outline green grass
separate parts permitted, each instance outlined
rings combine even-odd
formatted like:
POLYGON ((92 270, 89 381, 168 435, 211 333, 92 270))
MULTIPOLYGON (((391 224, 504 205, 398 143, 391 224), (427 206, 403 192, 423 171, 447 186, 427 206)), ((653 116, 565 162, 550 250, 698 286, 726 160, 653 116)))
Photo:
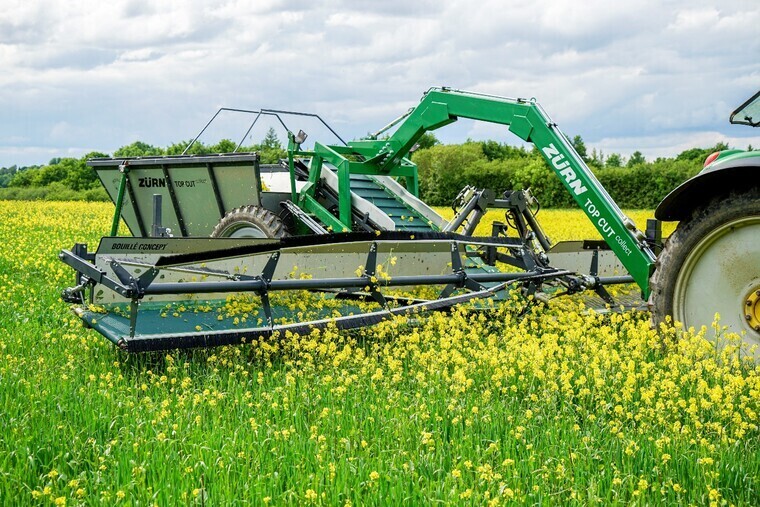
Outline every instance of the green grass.
MULTIPOLYGON (((5 250, 0 260, 0 469, 0 504, 138 505, 322 504, 326 505, 519 504, 715 504, 760 505, 759 372, 756 366, 720 358, 700 336, 674 340, 676 330, 650 331, 645 315, 599 317, 570 306, 535 308, 520 320, 510 307, 487 314, 464 310, 434 316, 416 328, 395 321, 356 333, 329 331, 306 337, 290 337, 232 348, 128 356, 79 323, 59 299, 60 289, 72 283, 72 273, 55 258, 58 250, 79 241, 94 245, 109 225, 110 206, 102 204, 0 202, 0 236, 5 250)), ((557 212, 557 227, 548 234, 561 237, 568 223, 584 220, 580 212, 557 212)))

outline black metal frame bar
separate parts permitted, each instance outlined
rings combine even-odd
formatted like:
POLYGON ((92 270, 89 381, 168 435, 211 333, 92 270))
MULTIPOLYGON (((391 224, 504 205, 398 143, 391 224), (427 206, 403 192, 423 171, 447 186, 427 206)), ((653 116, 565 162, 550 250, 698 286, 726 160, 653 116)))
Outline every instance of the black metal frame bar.
POLYGON ((207 163, 206 166, 209 179, 211 183, 212 189, 218 208, 220 215, 220 219, 225 216, 226 211, 221 194, 220 193, 214 169, 211 163, 207 163))
POLYGON ((129 174, 127 172, 126 177, 126 187, 132 209, 135 214, 139 230, 142 237, 147 236, 147 232, 144 223, 142 219, 141 213, 137 206, 138 206, 129 174))
POLYGON ((321 235, 329 234, 329 231, 323 227, 320 223, 307 214, 293 202, 289 200, 283 200, 279 204, 292 215, 296 219, 314 233, 314 234, 321 235))
POLYGON ((168 191, 174 212, 175 212, 182 237, 188 237, 185 223, 176 194, 171 176, 169 172, 166 164, 161 164, 162 172, 166 180, 168 191))
MULTIPOLYGON (((80 277, 86 277, 91 284, 101 284, 124 297, 131 298, 133 295, 133 289, 124 285, 118 281, 114 280, 108 276, 106 272, 101 270, 84 258, 69 250, 63 250, 59 255, 60 260, 74 269, 80 277)), ((75 246, 74 251, 77 251, 75 246)))
MULTIPOLYGON (((512 247, 518 248, 524 245, 518 238, 502 237, 470 237, 451 233, 416 231, 384 231, 379 233, 361 232, 333 233, 318 236, 312 235, 294 236, 278 239, 273 239, 259 244, 228 248, 221 246, 217 249, 197 253, 164 255, 156 261, 156 267, 162 267, 208 261, 228 257, 270 252, 286 248, 306 247, 315 245, 322 246, 328 244, 335 244, 378 241, 439 241, 446 242, 455 241, 469 245, 479 246, 512 247)), ((182 237, 174 240, 182 241, 182 237)))
POLYGON ((197 141, 221 112, 225 111, 230 112, 236 112, 248 114, 255 114, 256 116, 248 128, 233 152, 236 153, 243 143, 248 135, 262 115, 274 116, 287 132, 292 132, 280 116, 287 115, 309 117, 317 119, 324 126, 343 144, 347 145, 346 141, 324 120, 318 114, 294 111, 271 109, 263 108, 259 110, 251 110, 235 108, 221 107, 216 112, 184 150, 181 155, 185 155, 187 152, 197 141))
POLYGON ((530 279, 549 279, 574 274, 565 270, 546 270, 521 273, 472 273, 465 276, 461 273, 438 275, 421 275, 399 276, 386 280, 371 281, 370 276, 364 275, 354 278, 333 278, 311 279, 273 280, 268 283, 264 279, 257 278, 246 280, 210 282, 167 282, 151 284, 143 288, 143 295, 160 295, 198 293, 244 292, 304 290, 339 289, 357 289, 375 286, 392 287, 422 285, 445 285, 452 284, 459 288, 464 287, 467 279, 479 283, 502 282, 512 282, 530 279))

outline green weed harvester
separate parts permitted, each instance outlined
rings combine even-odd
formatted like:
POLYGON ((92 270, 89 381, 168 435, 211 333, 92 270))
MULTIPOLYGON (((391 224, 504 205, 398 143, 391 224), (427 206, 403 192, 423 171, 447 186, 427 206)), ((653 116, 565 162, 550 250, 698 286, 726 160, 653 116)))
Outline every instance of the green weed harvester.
MULTIPOLYGON (((61 252, 60 259, 76 270, 76 285, 62 293, 85 323, 129 352, 236 344, 284 332, 305 333, 331 324, 344 329, 368 326, 395 315, 411 316, 476 300, 481 308, 502 302, 512 288, 533 296, 585 293, 592 308, 651 307, 656 322, 670 315, 690 326, 710 325, 716 312, 751 345, 760 341, 760 152, 725 151, 709 156, 703 171, 670 193, 656 210, 657 219, 680 221, 677 231, 663 244, 658 220, 650 220, 644 233, 624 215, 556 125, 536 102, 434 87, 424 94, 419 104, 369 138, 346 143, 316 115, 270 110, 232 110, 254 115, 247 133, 262 116, 274 116, 288 131, 288 158, 279 166, 262 166, 256 152, 89 160, 116 206, 112 228, 93 254, 83 243, 61 252), (501 124, 520 139, 534 144, 604 240, 551 244, 535 218, 536 203, 529 191, 510 191, 498 196, 488 189, 465 188, 456 200, 454 219, 446 220, 418 198, 417 168, 408 157, 423 134, 462 118, 501 124), (307 134, 289 130, 286 122, 306 116, 323 123, 341 143, 331 145, 315 142, 312 150, 302 149, 307 134), (472 235, 485 212, 493 207, 504 210, 506 222, 493 224, 490 237, 472 235), (632 283, 639 286, 633 298, 614 299, 605 286, 632 283), (125 237, 115 235, 122 219, 133 235, 125 237)), ((732 122, 756 126, 759 115, 757 94, 732 115, 732 122)))

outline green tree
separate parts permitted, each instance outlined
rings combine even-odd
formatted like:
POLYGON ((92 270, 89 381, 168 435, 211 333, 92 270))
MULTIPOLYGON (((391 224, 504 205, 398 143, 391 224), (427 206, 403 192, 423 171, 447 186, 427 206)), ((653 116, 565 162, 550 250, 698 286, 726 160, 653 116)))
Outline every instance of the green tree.
MULTIPOLYGON (((165 155, 181 155, 192 141, 190 140, 175 142, 169 146, 164 151, 163 149, 165 155)), ((186 154, 197 155, 204 155, 209 153, 212 151, 200 141, 194 142, 186 154)))
POLYGON ((680 161, 694 161, 702 163, 710 154, 719 151, 723 151, 729 149, 728 144, 719 141, 715 146, 708 148, 692 148, 682 152, 676 156, 675 160, 680 161))
POLYGON ((588 164, 596 168, 600 168, 604 166, 604 155, 601 150, 597 151, 595 147, 594 149, 593 147, 591 156, 588 160, 588 164))
POLYGON ((435 136, 432 132, 425 132, 420 138, 417 142, 417 150, 423 149, 427 149, 440 144, 440 142, 435 136))
POLYGON ((487 160, 491 161, 496 160, 518 159, 527 157, 527 153, 523 147, 515 147, 505 143, 500 143, 493 140, 481 141, 482 150, 487 160))
POLYGON ((588 162, 588 158, 587 151, 584 141, 580 135, 576 135, 571 141, 571 144, 575 150, 580 156, 584 161, 588 162))
POLYGON ((282 148, 281 144, 274 129, 270 127, 260 145, 256 147, 260 154, 260 162, 266 164, 274 164, 278 163, 280 159, 285 158, 287 154, 286 150, 282 148))
POLYGON ((70 161, 74 159, 62 159, 61 163, 44 166, 37 170, 36 169, 32 175, 31 186, 38 187, 46 186, 54 182, 61 182, 66 178, 67 172, 71 166, 70 161))
POLYGON ((31 168, 16 172, 10 180, 7 186, 12 187, 30 187, 32 184, 32 177, 39 168, 31 168))
POLYGON ((462 144, 456 145, 437 145, 427 149, 418 150, 413 153, 412 161, 418 165, 418 171, 421 189, 421 197, 423 201, 439 205, 449 205, 462 187, 461 176, 465 168, 472 165, 478 161, 486 161, 481 144, 474 141, 462 144))
POLYGON ((18 173, 19 169, 16 165, 13 165, 9 167, 4 167, 0 168, 0 188, 6 188, 10 182, 14 177, 18 173))
POLYGON ((114 158, 131 157, 158 156, 163 155, 163 150, 159 148, 140 141, 136 141, 128 145, 120 148, 114 152, 114 158))
POLYGON ((607 158, 605 162, 605 166, 613 168, 622 167, 624 162, 623 158, 620 154, 616 153, 611 153, 607 158))
POLYGON ((637 165, 641 165, 646 163, 646 159, 641 152, 637 150, 631 156, 627 163, 627 167, 633 167, 637 165))
POLYGON ((108 155, 98 152, 90 152, 79 160, 73 159, 64 159, 60 162, 66 166, 66 176, 62 182, 69 188, 76 191, 81 191, 95 188, 99 188, 99 184, 97 176, 94 170, 86 164, 86 160, 93 158, 99 158, 108 157, 108 155))
POLYGON ((210 147, 210 151, 214 153, 230 153, 234 152, 238 144, 228 139, 223 139, 216 144, 210 147))
POLYGON ((274 128, 270 127, 260 145, 262 150, 267 149, 279 149, 282 147, 274 128))

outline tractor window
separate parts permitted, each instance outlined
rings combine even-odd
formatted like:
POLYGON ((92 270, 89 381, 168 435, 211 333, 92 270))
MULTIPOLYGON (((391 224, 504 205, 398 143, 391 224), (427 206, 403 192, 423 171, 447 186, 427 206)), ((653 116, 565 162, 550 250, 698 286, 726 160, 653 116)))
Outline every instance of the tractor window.
POLYGON ((734 124, 742 124, 757 127, 760 123, 760 91, 733 112, 730 118, 730 122, 734 124))

